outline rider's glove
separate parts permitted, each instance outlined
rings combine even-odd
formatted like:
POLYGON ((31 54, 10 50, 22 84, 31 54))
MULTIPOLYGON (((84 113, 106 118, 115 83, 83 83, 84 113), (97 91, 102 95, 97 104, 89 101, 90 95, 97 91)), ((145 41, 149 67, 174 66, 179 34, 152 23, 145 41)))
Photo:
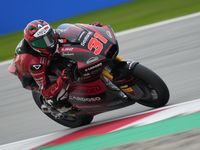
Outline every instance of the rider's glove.
POLYGON ((57 84, 59 87, 63 87, 64 85, 69 83, 73 81, 73 69, 69 68, 67 68, 63 70, 60 76, 57 80, 57 84))
POLYGON ((102 27, 103 26, 102 23, 98 22, 94 22, 94 23, 89 24, 91 25, 98 26, 98 27, 102 27))

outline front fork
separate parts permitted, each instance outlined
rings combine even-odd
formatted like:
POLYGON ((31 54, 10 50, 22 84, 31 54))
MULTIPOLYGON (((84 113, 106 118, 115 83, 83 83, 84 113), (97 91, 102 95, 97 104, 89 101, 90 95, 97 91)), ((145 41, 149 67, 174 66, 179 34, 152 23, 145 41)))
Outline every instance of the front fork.
MULTIPOLYGON (((112 81, 113 80, 113 76, 108 72, 105 70, 103 70, 102 73, 102 75, 106 77, 107 78, 112 81)), ((115 59, 115 60, 119 62, 123 60, 125 60, 119 56, 118 55, 115 59)))
POLYGON ((115 59, 118 63, 111 71, 113 75, 112 75, 108 72, 105 70, 102 71, 102 75, 109 79, 111 81, 117 86, 125 93, 126 93, 129 98, 137 100, 138 99, 142 98, 144 95, 144 93, 139 86, 135 83, 134 79, 133 72, 134 67, 139 63, 137 62, 127 60, 129 61, 127 61, 122 58, 119 56, 118 55, 115 59))

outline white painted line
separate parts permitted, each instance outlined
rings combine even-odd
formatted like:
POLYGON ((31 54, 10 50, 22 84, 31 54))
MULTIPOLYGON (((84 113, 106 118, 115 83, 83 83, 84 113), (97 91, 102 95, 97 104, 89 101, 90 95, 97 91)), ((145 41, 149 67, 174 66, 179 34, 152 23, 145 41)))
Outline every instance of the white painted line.
POLYGON ((0 66, 7 65, 9 65, 12 61, 13 59, 9 60, 1 62, 0 61, 0 66))
MULTIPOLYGON (((200 111, 200 99, 195 100, 191 101, 190 101, 173 105, 168 106, 157 109, 152 110, 141 114, 144 114, 160 110, 164 110, 157 113, 144 118, 134 122, 122 127, 112 131, 112 132, 126 128, 131 126, 135 126, 136 127, 146 125, 160 121, 171 118, 177 116, 181 116, 186 115, 200 111)), ((137 116, 140 115, 140 114, 137 114, 137 116)), ((127 118, 131 117, 129 116, 130 117, 125 117, 127 118)))
MULTIPOLYGON (((199 16, 200 16, 200 12, 196 13, 195 13, 188 15, 180 17, 179 17, 172 19, 167 20, 155 23, 148 25, 143 26, 131 29, 119 32, 114 35, 118 36, 122 36, 128 34, 130 34, 136 32, 141 31, 152 28, 168 24, 180 21, 187 19, 193 18, 199 16)), ((7 60, 9 61, 0 62, 0 66, 6 65, 10 63, 11 63, 12 60, 7 60)))
POLYGON ((48 142, 59 138, 66 135, 66 133, 62 132, 56 132, 58 133, 54 133, 50 134, 37 137, 23 140, 19 141, 6 144, 2 145, 0 145, 0 150, 18 150, 16 149, 21 150, 29 150, 36 147, 48 142))
POLYGON ((118 36, 120 36, 136 32, 141 31, 152 28, 168 24, 184 20, 200 16, 200 12, 196 13, 195 13, 188 15, 184 16, 171 19, 155 23, 139 27, 131 29, 116 33, 115 35, 118 36))
POLYGON ((200 98, 199 101, 195 101, 188 104, 187 102, 187 104, 183 104, 176 107, 172 107, 169 109, 167 109, 152 115, 143 119, 136 121, 134 126, 141 126, 149 124, 160 121, 171 118, 177 116, 181 116, 189 114, 196 112, 200 110, 200 98))
MULTIPOLYGON (((132 124, 127 125, 112 131, 112 132, 126 128, 132 126, 140 126, 145 125, 159 121, 170 118, 176 116, 180 115, 189 114, 200 110, 200 99, 196 99, 196 100, 189 101, 182 103, 177 104, 155 109, 145 112, 140 113, 133 115, 127 116, 116 119, 108 121, 111 122, 115 120, 119 120, 123 118, 128 118, 133 116, 137 116, 139 115, 148 113, 156 111, 161 110, 164 110, 163 111, 157 113, 149 116, 145 118, 132 123, 132 124), (165 110, 162 109, 167 109, 165 110)), ((26 150, 34 148, 48 142, 66 135, 70 133, 66 133, 62 131, 63 132, 58 132, 50 134, 37 137, 19 141, 2 145, 0 145, 0 150, 14 150, 18 149, 22 150, 26 150)), ((76 131, 72 131, 71 133, 78 131, 79 130, 74 130, 76 131)), ((105 122, 98 124, 99 125, 105 123, 105 122)), ((93 126, 98 125, 96 124, 95 124, 91 126, 93 126)))
MULTIPOLYGON (((139 113, 133 115, 129 115, 122 117, 111 120, 109 120, 109 122, 118 120, 122 119, 136 116, 144 114, 149 113, 156 111, 163 110, 163 109, 167 109, 175 107, 176 108, 183 105, 190 105, 190 103, 195 103, 196 104, 197 102, 197 105, 200 101, 200 99, 195 99, 197 100, 192 100, 181 103, 178 103, 173 105, 165 106, 160 108, 154 109, 147 111, 139 113)), ((198 105, 197 110, 199 108, 200 111, 200 107, 198 104, 197 107, 198 105)), ((104 122, 102 123, 104 123, 108 122, 106 121, 104 122)), ((197 111, 196 108, 195 111, 197 111)))

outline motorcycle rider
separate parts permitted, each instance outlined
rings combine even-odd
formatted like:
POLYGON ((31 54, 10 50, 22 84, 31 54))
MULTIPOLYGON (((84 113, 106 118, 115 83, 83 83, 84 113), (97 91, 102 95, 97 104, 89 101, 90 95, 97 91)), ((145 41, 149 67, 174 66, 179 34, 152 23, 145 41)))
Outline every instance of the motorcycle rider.
MULTIPOLYGON (((59 46, 58 40, 59 36, 59 32, 54 29, 46 22, 42 20, 34 20, 28 24, 24 30, 24 38, 20 42, 16 48, 15 53, 15 57, 14 61, 15 67, 15 73, 18 77, 21 82, 23 87, 27 89, 40 91, 51 107, 52 107, 56 110, 61 113, 68 112, 72 107, 71 103, 68 101, 68 97, 62 100, 58 96, 60 91, 66 86, 73 80, 73 70, 69 67, 63 70, 59 77, 55 80, 57 81, 51 82, 48 75, 47 70, 52 60, 56 56, 55 53, 56 50, 59 46)), ((41 107, 42 111, 46 113, 51 113, 50 107, 43 104, 41 107)), ((103 25, 99 22, 95 22, 89 25, 93 25, 101 27, 103 25)), ((56 114, 53 116, 56 117, 56 114)))

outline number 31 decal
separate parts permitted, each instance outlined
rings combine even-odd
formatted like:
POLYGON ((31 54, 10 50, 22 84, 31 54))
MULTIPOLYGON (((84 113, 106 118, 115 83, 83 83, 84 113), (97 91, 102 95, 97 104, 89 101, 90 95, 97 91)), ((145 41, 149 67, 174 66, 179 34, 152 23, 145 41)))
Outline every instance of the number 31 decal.
POLYGON ((94 37, 93 39, 92 37, 88 44, 88 49, 91 50, 92 50, 92 48, 96 49, 94 50, 94 54, 97 55, 101 53, 99 52, 101 52, 103 48, 103 44, 102 43, 106 44, 107 42, 107 40, 102 36, 97 33, 96 34, 95 32, 94 37))

